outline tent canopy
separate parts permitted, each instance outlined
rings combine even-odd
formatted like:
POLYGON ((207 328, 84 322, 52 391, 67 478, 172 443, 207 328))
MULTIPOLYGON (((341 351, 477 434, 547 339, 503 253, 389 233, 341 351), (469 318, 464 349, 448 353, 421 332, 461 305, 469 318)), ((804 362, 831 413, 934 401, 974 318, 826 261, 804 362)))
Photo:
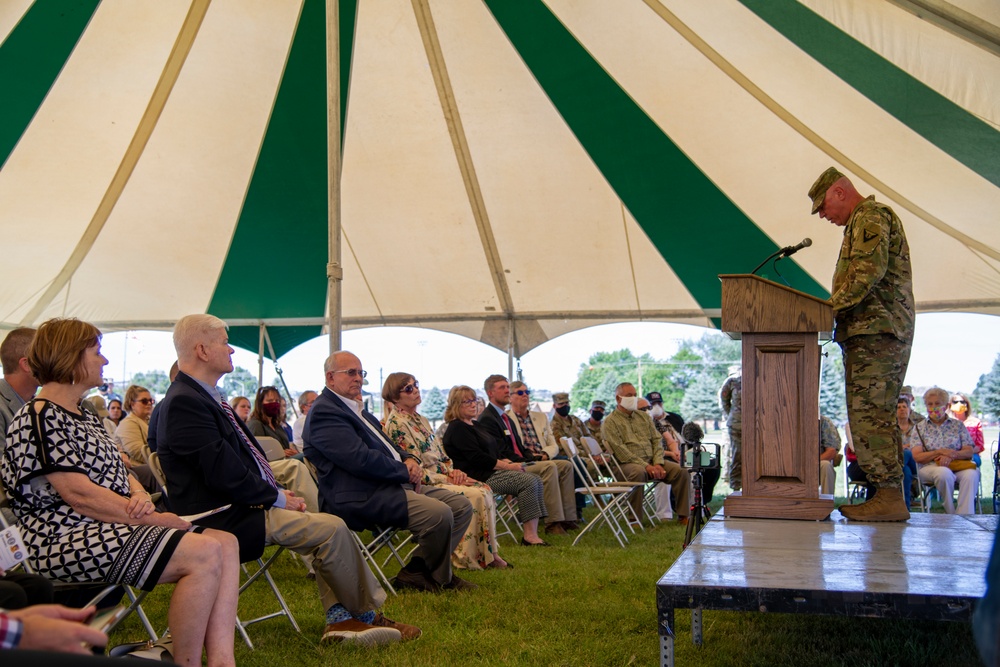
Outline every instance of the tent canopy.
POLYGON ((810 215, 806 192, 818 173, 833 163, 901 216, 910 242, 918 310, 1000 314, 1000 5, 989 0, 617 0, 490 0, 455 2, 428 0, 8 0, 0 7, 0 226, 8 242, 0 300, 0 328, 37 324, 52 316, 79 316, 105 329, 168 328, 183 314, 209 311, 232 323, 234 341, 257 350, 259 323, 266 323, 277 355, 321 332, 326 317, 330 201, 327 61, 339 62, 343 146, 341 184, 343 327, 410 325, 455 332, 519 355, 562 333, 600 323, 643 320, 717 324, 721 298, 718 274, 747 272, 774 250, 811 236, 813 246, 778 264, 779 276, 801 291, 825 298, 842 231, 810 215), (327 57, 327 26, 338 26, 339 54, 327 57))

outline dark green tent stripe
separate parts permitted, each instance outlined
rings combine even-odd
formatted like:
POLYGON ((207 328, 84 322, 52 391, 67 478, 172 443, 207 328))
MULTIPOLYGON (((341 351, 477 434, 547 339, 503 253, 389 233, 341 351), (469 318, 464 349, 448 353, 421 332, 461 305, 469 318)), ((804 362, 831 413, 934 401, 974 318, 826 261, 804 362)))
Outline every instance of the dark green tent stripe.
POLYGON ((910 75, 795 0, 740 0, 746 7, 805 52, 881 108, 931 143, 995 185, 1000 186, 1000 132, 910 75))
MULTIPOLYGON (((208 311, 221 318, 258 318, 313 317, 324 312, 326 298, 327 230, 327 185, 325 0, 305 0, 284 73, 234 236, 208 311)), ((279 357, 301 341, 319 335, 320 327, 309 327, 310 335, 297 339, 274 332, 271 337, 279 357)), ((254 336, 251 349, 258 347, 254 336)))
POLYGON ((43 101, 95 11, 100 0, 36 0, 0 47, 0 123, 0 165, 4 165, 43 101))
MULTIPOLYGON (((606 179, 702 308, 721 307, 720 273, 748 272, 778 247, 705 176, 622 89, 565 28, 540 0, 485 0, 488 7, 538 82, 606 179)), ((781 268, 785 278, 797 289, 826 299, 828 292, 792 261, 786 261, 781 268)))
MULTIPOLYGON (((278 358, 304 342, 318 337, 323 332, 320 326, 268 326, 267 331, 278 358)), ((260 340, 260 331, 258 327, 246 326, 235 326, 229 328, 228 332, 230 344, 255 353, 258 352, 260 340)), ((268 361, 264 364, 266 368, 272 368, 269 353, 265 342, 264 355, 268 361)), ((320 360, 318 366, 323 365, 320 360)))

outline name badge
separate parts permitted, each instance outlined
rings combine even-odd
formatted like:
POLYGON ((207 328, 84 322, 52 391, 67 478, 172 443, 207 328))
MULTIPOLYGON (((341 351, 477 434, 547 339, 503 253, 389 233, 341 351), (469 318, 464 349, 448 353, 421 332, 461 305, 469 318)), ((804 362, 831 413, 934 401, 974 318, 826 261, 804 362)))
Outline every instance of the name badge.
POLYGON ((505 428, 504 431, 504 435, 509 437, 511 435, 509 430, 505 428))

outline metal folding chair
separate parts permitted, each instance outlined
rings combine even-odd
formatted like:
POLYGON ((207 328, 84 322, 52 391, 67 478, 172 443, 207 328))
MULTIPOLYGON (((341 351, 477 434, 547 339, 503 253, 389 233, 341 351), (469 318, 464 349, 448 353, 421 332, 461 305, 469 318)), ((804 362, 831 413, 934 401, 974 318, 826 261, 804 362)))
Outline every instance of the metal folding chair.
POLYGON ((626 517, 632 510, 627 498, 634 490, 635 486, 622 486, 600 485, 595 482, 586 465, 581 458, 573 438, 561 438, 561 446, 577 472, 586 484, 575 491, 589 496, 598 513, 585 525, 573 542, 574 547, 586 533, 603 523, 608 526, 623 549, 629 541, 625 529, 621 524, 619 518, 626 518, 626 526, 629 522, 626 517))
POLYGON ((498 520, 497 533, 497 539, 505 535, 509 536, 516 544, 519 543, 518 538, 511 528, 510 523, 511 521, 521 529, 521 523, 517 517, 517 513, 516 509, 517 503, 516 499, 502 494, 495 494, 495 503, 497 510, 496 515, 498 520))
POLYGON ((360 533, 355 531, 351 531, 354 538, 364 558, 388 591, 395 595, 397 593, 383 569, 387 566, 389 561, 394 558, 399 564, 401 568, 405 566, 405 557, 400 554, 400 550, 412 541, 412 534, 407 534, 405 538, 401 538, 406 529, 373 527, 369 532, 373 536, 369 542, 365 542, 360 533), (380 564, 376 556, 383 549, 388 549, 389 553, 380 564))
MULTIPOLYGON (((612 452, 603 451, 596 439, 590 436, 584 436, 583 440, 584 448, 589 459, 600 474, 603 470, 603 476, 594 480, 599 484, 618 486, 644 486, 643 507, 651 525, 662 522, 656 515, 656 503, 653 491, 656 483, 650 482, 633 482, 627 481, 622 467, 612 452), (598 462, 598 456, 603 463, 598 462)), ((642 529, 641 517, 638 524, 642 529)))
POLYGON ((246 581, 240 586, 239 593, 240 595, 262 576, 270 587, 281 608, 277 611, 244 621, 237 614, 236 628, 242 638, 250 649, 255 648, 245 629, 253 624, 281 616, 285 616, 297 632, 301 632, 300 628, 283 597, 276 585, 269 571, 270 567, 286 548, 278 546, 266 561, 261 557, 256 560, 257 569, 251 573, 246 563, 241 564, 244 573, 247 577, 246 581))

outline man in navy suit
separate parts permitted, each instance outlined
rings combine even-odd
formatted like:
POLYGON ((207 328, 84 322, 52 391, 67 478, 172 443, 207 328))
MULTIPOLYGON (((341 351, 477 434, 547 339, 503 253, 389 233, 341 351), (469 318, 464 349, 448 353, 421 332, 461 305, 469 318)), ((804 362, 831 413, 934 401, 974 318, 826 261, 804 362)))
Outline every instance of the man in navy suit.
POLYGON ((472 506, 464 496, 436 486, 421 486, 423 472, 419 460, 399 448, 383 434, 379 420, 363 409, 362 390, 365 374, 360 359, 350 352, 340 351, 331 355, 324 364, 326 386, 309 411, 303 431, 304 455, 315 466, 319 479, 320 509, 341 516, 352 530, 395 527, 410 530, 418 546, 410 560, 395 578, 395 586, 435 592, 442 588, 469 589, 476 586, 453 575, 450 556, 461 540, 472 518, 472 506))
POLYGON ((421 630, 389 620, 377 611, 387 596, 369 569, 343 520, 333 515, 305 511, 305 500, 278 486, 256 439, 228 405, 215 387, 223 375, 233 370, 225 322, 211 315, 189 315, 178 321, 173 334, 180 372, 160 404, 155 431, 149 433, 150 443, 154 442, 167 480, 171 505, 180 514, 194 514, 230 505, 229 509, 198 520, 198 524, 231 532, 239 539, 242 562, 260 557, 265 545, 280 545, 311 559, 327 622, 322 641, 376 645, 416 638, 421 630))

